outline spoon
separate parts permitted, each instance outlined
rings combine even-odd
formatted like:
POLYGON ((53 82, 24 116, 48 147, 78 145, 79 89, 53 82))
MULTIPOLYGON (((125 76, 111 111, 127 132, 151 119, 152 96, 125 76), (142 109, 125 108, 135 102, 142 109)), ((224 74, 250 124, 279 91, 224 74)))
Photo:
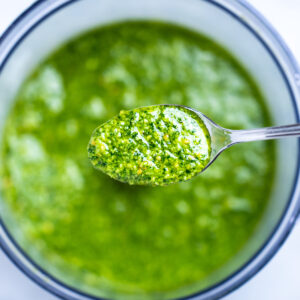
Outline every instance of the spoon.
POLYGON ((143 185, 162 186, 188 180, 207 169, 224 150, 237 143, 281 138, 291 136, 300 136, 300 124, 290 125, 249 130, 232 130, 221 127, 199 111, 185 105, 157 105, 139 108, 129 111, 123 111, 117 116, 96 128, 91 137, 88 147, 88 156, 93 166, 116 180, 130 184, 143 185))

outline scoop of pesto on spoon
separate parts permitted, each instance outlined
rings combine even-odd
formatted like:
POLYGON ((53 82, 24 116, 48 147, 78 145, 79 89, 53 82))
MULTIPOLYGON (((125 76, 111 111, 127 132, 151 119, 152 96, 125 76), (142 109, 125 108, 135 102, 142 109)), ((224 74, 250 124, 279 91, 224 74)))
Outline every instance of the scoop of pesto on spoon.
POLYGON ((88 147, 88 157, 95 168, 100 170, 117 180, 137 185, 153 185, 161 186, 191 179, 212 164, 222 151, 237 143, 280 138, 292 136, 300 136, 300 124, 289 125, 248 130, 230 130, 217 125, 202 113, 185 106, 175 105, 157 105, 139 108, 129 111, 121 111, 119 115, 95 129, 91 137, 88 147))
POLYGON ((202 171, 210 161, 211 151, 210 134, 205 124, 194 111, 182 106, 170 105, 158 105, 138 108, 130 111, 121 111, 118 115, 94 130, 88 146, 88 156, 93 166, 115 179, 126 183, 138 185, 153 185, 162 186, 190 179, 202 171))

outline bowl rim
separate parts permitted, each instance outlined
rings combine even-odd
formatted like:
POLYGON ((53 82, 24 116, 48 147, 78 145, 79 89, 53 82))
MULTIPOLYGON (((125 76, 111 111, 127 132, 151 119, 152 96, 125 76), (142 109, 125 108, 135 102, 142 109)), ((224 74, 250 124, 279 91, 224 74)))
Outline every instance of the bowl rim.
MULTIPOLYGON (((226 12, 254 35, 268 52, 275 63, 283 78, 289 91, 293 106, 296 119, 299 124, 300 121, 300 70, 296 60, 290 50, 277 32, 270 24, 254 7, 244 0, 204 0, 196 0, 209 3, 226 12), (257 31, 239 15, 235 12, 233 8, 244 11, 263 31, 263 33, 273 40, 267 42, 262 35, 262 31, 257 31), (285 66, 280 62, 272 47, 279 51, 285 66), (292 79, 287 76, 288 71, 292 79)), ((280 219, 269 236, 263 244, 249 260, 230 275, 219 282, 201 291, 179 299, 214 299, 225 296, 245 283, 264 267, 280 248, 290 233, 300 212, 300 139, 297 148, 298 154, 297 169, 292 190, 288 201, 280 219)), ((107 299, 87 294, 65 284, 54 277, 34 262, 21 248, 11 236, 0 214, 0 246, 9 259, 28 277, 42 288, 63 299, 91 299, 96 300, 107 299)), ((38 0, 30 6, 13 21, 0 38, 0 74, 9 58, 18 46, 39 24, 59 10, 70 5, 83 0, 38 0)))

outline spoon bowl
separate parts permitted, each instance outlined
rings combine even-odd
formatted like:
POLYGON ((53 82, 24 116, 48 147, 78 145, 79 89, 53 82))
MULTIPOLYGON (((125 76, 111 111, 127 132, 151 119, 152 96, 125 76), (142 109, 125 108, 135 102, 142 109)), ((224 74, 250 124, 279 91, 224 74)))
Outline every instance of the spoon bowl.
POLYGON ((202 118, 188 107, 177 105, 153 105, 138 108, 128 111, 121 111, 118 115, 96 128, 91 137, 88 147, 88 156, 93 166, 116 180, 134 185, 143 185, 162 186, 191 179, 202 171, 210 161, 211 153, 211 134, 202 118))

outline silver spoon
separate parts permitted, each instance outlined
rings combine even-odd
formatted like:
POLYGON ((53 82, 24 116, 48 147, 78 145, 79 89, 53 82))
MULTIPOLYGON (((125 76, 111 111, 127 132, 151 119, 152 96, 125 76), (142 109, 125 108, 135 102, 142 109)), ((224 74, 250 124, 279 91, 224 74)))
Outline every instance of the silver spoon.
POLYGON ((210 166, 222 152, 233 145, 238 143, 255 141, 264 140, 277 139, 287 137, 297 136, 300 137, 300 124, 295 124, 273 127, 269 127, 247 130, 231 130, 220 126, 214 122, 209 118, 202 113, 196 110, 186 106, 181 106, 195 113, 199 116, 206 126, 210 134, 211 140, 211 152, 210 161, 202 171, 202 172, 210 166))
POLYGON ((131 184, 146 185, 165 185, 188 180, 207 169, 224 150, 237 143, 273 139, 291 136, 300 136, 300 124, 290 125, 249 130, 232 130, 221 127, 199 111, 183 105, 164 104, 138 108, 131 111, 124 111, 114 118, 96 128, 91 137, 88 147, 88 156, 93 166, 113 178, 117 180, 131 184), (186 122, 185 117, 182 119, 176 115, 176 111, 186 112, 187 117, 197 121, 194 129, 185 136, 188 142, 183 144, 190 145, 190 135, 198 136, 201 141, 206 139, 197 133, 199 124, 205 125, 206 129, 204 135, 209 134, 209 146, 204 143, 200 148, 205 151, 200 156, 199 160, 195 159, 199 154, 195 149, 198 149, 198 144, 191 143, 191 148, 183 156, 177 155, 177 143, 183 143, 177 135, 181 127, 177 125, 186 122), (169 127, 165 125, 161 128, 160 124, 156 123, 159 115, 171 110, 172 112, 167 118, 177 121, 169 127), (165 127, 168 131, 173 136, 169 141, 169 135, 164 132, 165 127), (138 124, 143 124, 141 128, 137 129, 138 124), (158 114, 151 114, 154 110, 158 114), (166 140, 162 134, 166 134, 166 140), (156 126, 160 128, 157 132, 156 126), (159 130, 161 134, 156 134, 159 130), (136 135, 131 135, 132 131, 136 135), (147 119, 140 118, 142 116, 147 119))

